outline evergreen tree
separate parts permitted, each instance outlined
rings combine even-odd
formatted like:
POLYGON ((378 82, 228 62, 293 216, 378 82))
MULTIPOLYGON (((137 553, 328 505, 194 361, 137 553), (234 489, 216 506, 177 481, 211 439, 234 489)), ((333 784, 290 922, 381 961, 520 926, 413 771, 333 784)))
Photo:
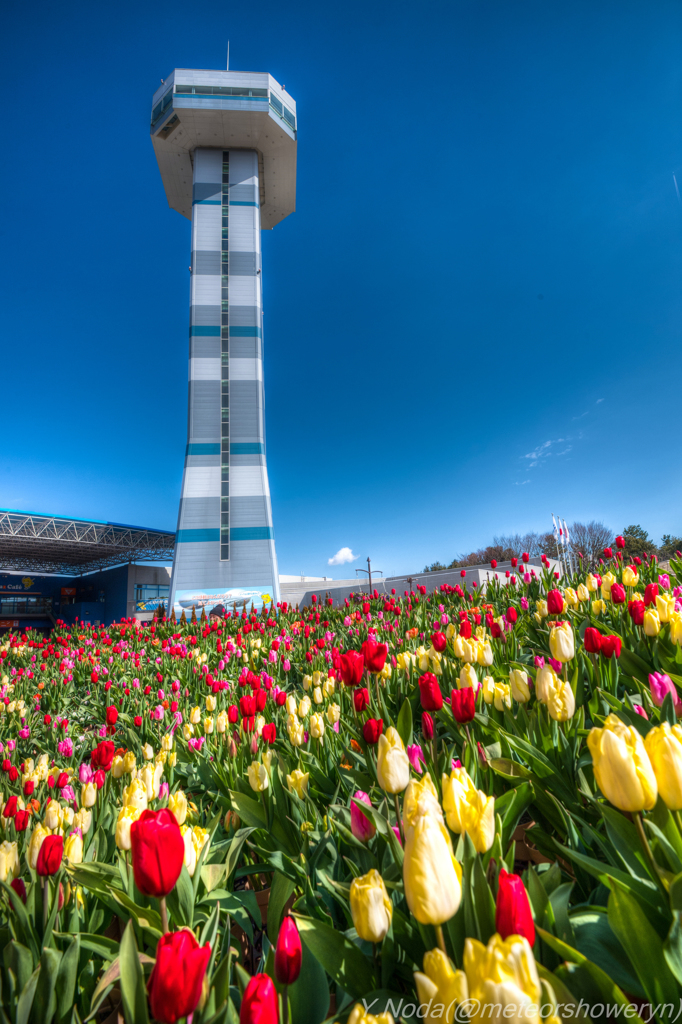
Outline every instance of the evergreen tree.
POLYGON ((194 605, 193 604, 192 609, 190 623, 192 625, 197 625, 196 609, 194 605))
POLYGON ((658 554, 658 548, 654 541, 648 536, 647 532, 638 524, 625 527, 622 535, 625 542, 623 553, 625 559, 631 559, 635 556, 641 556, 644 552, 648 555, 654 554, 658 554))
POLYGON ((183 627, 187 625, 187 621, 185 612, 184 607, 181 614, 180 623, 183 627))

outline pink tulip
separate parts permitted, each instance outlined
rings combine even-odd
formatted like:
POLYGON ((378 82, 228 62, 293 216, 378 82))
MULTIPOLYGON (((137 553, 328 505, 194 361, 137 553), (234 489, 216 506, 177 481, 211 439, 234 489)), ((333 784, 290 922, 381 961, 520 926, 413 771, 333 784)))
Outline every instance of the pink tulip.
POLYGON ((424 762, 423 750, 419 744, 407 745, 406 752, 411 765, 418 774, 422 773, 421 762, 424 762))
POLYGON ((351 831, 355 838, 364 843, 368 842, 375 834, 376 828, 369 818, 363 813, 358 804, 358 802, 371 806, 371 800, 367 793, 361 791, 357 791, 351 800, 351 831))
POLYGON ((652 699, 654 703, 657 707, 661 707, 667 694, 670 693, 675 711, 678 717, 682 712, 682 701, 679 696, 675 686, 671 679, 667 674, 657 672, 649 674, 649 681, 652 699))

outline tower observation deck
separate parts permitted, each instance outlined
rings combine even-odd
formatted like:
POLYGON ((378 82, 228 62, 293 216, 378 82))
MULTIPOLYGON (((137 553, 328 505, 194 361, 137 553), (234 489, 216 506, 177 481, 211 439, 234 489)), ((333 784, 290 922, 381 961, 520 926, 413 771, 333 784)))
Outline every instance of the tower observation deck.
POLYGON ((261 228, 270 229, 295 210, 297 123, 295 102, 269 74, 176 69, 153 96, 151 136, 169 205, 191 221, 191 280, 190 291, 188 433, 169 602, 176 610, 248 603, 279 598, 278 574, 266 460, 263 367, 261 228))

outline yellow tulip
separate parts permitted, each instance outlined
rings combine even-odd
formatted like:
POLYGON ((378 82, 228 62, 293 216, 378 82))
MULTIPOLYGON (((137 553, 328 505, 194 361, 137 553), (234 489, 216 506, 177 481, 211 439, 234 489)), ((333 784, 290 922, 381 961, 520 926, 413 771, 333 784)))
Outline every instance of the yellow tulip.
POLYGON ((494 684, 493 701, 495 708, 499 711, 503 711, 504 708, 511 708, 511 689, 509 684, 496 681, 494 684))
MULTIPOLYGON (((45 826, 52 831, 59 829, 61 822, 61 808, 59 802, 54 799, 50 799, 46 807, 44 822, 45 826)), ((95 800, 97 791, 96 786, 92 783, 89 784, 94 792, 95 800)), ((90 802, 87 806, 91 806, 90 802)), ((92 803, 95 803, 93 798, 92 803)))
POLYGON ((382 942, 391 926, 393 907, 380 873, 374 867, 366 874, 353 879, 350 889, 350 905, 353 922, 359 937, 365 941, 375 943, 382 942))
POLYGON ((485 703, 489 705, 493 703, 495 694, 495 682, 492 676, 488 675, 484 679, 482 685, 482 692, 485 703))
POLYGON ((20 864, 18 848, 18 843, 5 840, 0 845, 0 881, 9 884, 19 873, 20 864))
POLYGON ((578 586, 576 594, 578 602, 583 604, 589 600, 589 593, 588 588, 582 583, 578 586))
POLYGON ((468 834, 477 852, 482 853, 490 849, 495 837, 495 820, 494 797, 489 797, 477 789, 464 767, 452 769, 450 777, 443 773, 442 782, 443 802, 447 823, 450 829, 457 834, 464 832, 468 834))
POLYGON ((653 809, 657 798, 657 784, 655 775, 641 736, 634 727, 625 725, 618 717, 611 713, 606 719, 604 728, 592 728, 587 739, 588 748, 592 756, 594 775, 600 790, 609 802, 621 810, 629 812, 638 812, 653 809))
POLYGON ((120 779, 124 773, 124 763, 123 759, 120 755, 116 755, 113 760, 111 766, 111 772, 113 779, 120 779))
POLYGON ((530 698, 530 691, 528 683, 528 675, 524 670, 518 669, 510 669, 509 676, 512 696, 518 703, 526 703, 530 698))
POLYGON ((471 1024, 477 1024, 486 1020, 509 1020, 514 1024, 540 1024, 540 1007, 542 1003, 542 992, 533 953, 527 939, 518 935, 513 935, 504 940, 496 933, 491 938, 486 947, 476 939, 466 938, 463 961, 465 972, 459 972, 459 982, 472 1009, 470 1016, 471 1024))
POLYGON ((257 762, 253 762, 247 767, 247 772, 250 786, 256 792, 263 792, 269 787, 269 780, 267 771, 261 763, 257 762))
POLYGON ((35 871, 37 865, 37 861, 40 849, 44 840, 50 833, 49 829, 38 823, 33 830, 26 855, 28 866, 35 871))
POLYGON ((546 703, 549 695, 550 689, 557 685, 557 676, 553 669, 549 664, 537 669, 536 678, 536 693, 537 699, 541 702, 546 703))
POLYGON ((289 739, 293 746, 298 747, 302 745, 305 741, 305 732, 303 724, 296 719, 296 722, 291 724, 288 728, 289 739))
POLYGON ((493 662, 493 654, 490 642, 486 640, 486 641, 478 645, 477 656, 476 660, 478 664, 485 667, 489 667, 493 662))
POLYGON ((215 711, 216 707, 216 698, 214 694, 207 694, 205 702, 207 711, 211 712, 215 711))
POLYGON ((180 829, 184 845, 184 849, 183 864, 192 878, 196 868, 197 859, 196 850, 192 840, 192 828, 188 825, 183 825, 180 829))
POLYGON ((570 683, 566 680, 560 679, 555 676, 555 681, 548 689, 548 693, 546 702, 550 717, 556 721, 566 721, 573 717, 575 710, 575 698, 570 683))
POLYGON ((470 639, 460 638, 460 643, 456 647, 456 653, 458 648, 462 652, 460 656, 467 664, 471 664, 477 660, 477 645, 476 640, 472 638, 470 639))
POLYGON ((403 817, 405 840, 403 870, 404 892, 411 913, 420 923, 437 925, 448 921, 458 910, 461 900, 461 867, 455 858, 431 776, 427 772, 422 780, 411 780, 405 793, 403 807, 403 817))
POLYGON ((472 687, 475 689, 478 684, 478 678, 473 665, 466 663, 460 672, 458 680, 458 688, 472 687))
MULTIPOLYGON (((142 748, 142 753, 145 760, 152 760, 154 756, 154 752, 152 746, 147 742, 142 748)), ((200 720, 198 716, 196 720, 197 722, 200 720)), ((194 709, 198 712, 199 710, 198 708, 194 709)))
POLYGON ((189 720, 191 724, 198 724, 201 719, 201 713, 199 707, 195 706, 190 710, 189 720))
POLYGON ((408 784, 410 776, 410 765, 403 741, 395 728, 391 726, 379 738, 377 753, 377 776, 379 784, 385 792, 396 794, 402 792, 408 784))
POLYGON ((420 1005, 432 1008, 423 1019, 429 1024, 436 1021, 452 1024, 457 1006, 466 1000, 467 996, 466 978, 463 971, 455 971, 448 957, 439 948, 425 953, 423 961, 423 972, 415 972, 414 976, 420 1005))
POLYGON ((575 655, 575 644, 573 631, 569 622, 563 622, 553 627, 550 631, 549 638, 550 648, 553 658, 563 663, 570 661, 575 655))
POLYGON ((334 695, 335 691, 335 680, 328 678, 325 682, 323 686, 323 691, 324 697, 329 699, 334 695))
POLYGON ((298 768, 286 776, 287 785, 290 792, 295 792, 302 800, 307 792, 309 780, 309 772, 304 773, 298 768))
POLYGON ((297 712, 300 719, 306 718, 309 712, 310 712, 311 704, 310 698, 308 696, 304 696, 299 702, 297 712))
POLYGON ((599 582, 597 577, 591 573, 587 576, 586 585, 589 592, 595 593, 599 588, 599 582))
POLYGON ((203 727, 204 725, 204 734, 207 735, 213 734, 214 730, 214 720, 212 716, 207 716, 204 719, 203 727))
POLYGON ((591 605, 592 615, 597 616, 601 614, 605 614, 606 610, 606 601, 599 599, 592 601, 591 605))
POLYGON ((80 829, 83 835, 86 835, 89 831, 92 825, 92 812, 86 808, 82 808, 74 814, 72 822, 73 827, 80 829))
POLYGON ((644 613, 643 624, 644 633, 649 637, 653 637, 657 636, 661 628, 661 622, 657 610, 652 607, 646 609, 644 613))
POLYGON ((174 815, 178 825, 180 826, 184 824, 187 818, 188 802, 185 794, 182 790, 178 790, 168 797, 168 807, 174 815))
POLYGON ((656 608, 661 623, 666 623, 670 622, 671 617, 675 611, 676 597, 666 594, 660 594, 656 596, 656 608))
POLYGON ((147 808, 148 803, 146 786, 140 779, 136 778, 131 781, 128 787, 123 788, 122 801, 124 806, 131 806, 141 811, 147 808))
MULTIPOLYGON (((195 854, 195 864, 198 863, 203 848, 208 844, 210 837, 208 829, 203 828, 197 825, 192 828, 191 839, 195 854)), ((193 875, 194 871, 189 874, 193 875)))
POLYGON ((601 588, 602 598, 607 601, 611 599, 611 590, 612 586, 616 581, 615 575, 609 571, 604 576, 602 579, 602 586, 601 588))
POLYGON ((682 613, 676 612, 670 616, 670 640, 677 646, 682 646, 682 613))
POLYGON ((340 721, 341 710, 339 705, 335 703, 331 703, 328 707, 326 712, 328 721, 331 726, 335 724, 340 721))
POLYGON ((682 810, 682 725, 676 724, 671 727, 669 723, 664 722, 649 731, 644 740, 644 745, 652 766, 656 779, 660 796, 669 809, 676 811, 682 810))
POLYGON ((297 713, 297 707, 298 707, 296 699, 293 694, 289 694, 286 699, 286 710, 289 715, 297 713))
POLYGON ((321 687, 314 687, 313 694, 313 702, 318 705, 322 703, 324 699, 323 696, 321 687))
POLYGON ((637 571, 631 566, 626 566, 623 571, 622 578, 623 586, 630 587, 638 586, 639 578, 637 571))
POLYGON ((136 766, 136 759, 134 753, 131 751, 127 751, 123 757, 124 771, 127 774, 131 774, 136 766))
POLYGON ((544 618, 548 616, 548 610, 547 601, 540 599, 536 601, 536 614, 540 616, 540 618, 544 618))
POLYGON ((83 841, 81 835, 77 832, 72 832, 67 838, 64 844, 64 857, 73 864, 78 864, 82 863, 83 857, 83 841))
POLYGON ((218 714, 216 718, 216 729, 217 733, 222 734, 226 732, 228 723, 228 719, 227 714, 225 710, 221 710, 218 714))
POLYGON ((314 739, 322 740, 324 738, 325 728, 323 715, 319 713, 316 713, 311 716, 309 724, 310 734, 314 739))
POLYGON ((576 591, 572 588, 568 587, 564 592, 564 597, 567 604, 571 607, 575 607, 579 604, 578 597, 576 591))
POLYGON ((303 677, 302 683, 304 691, 308 691, 312 685, 312 677, 306 674, 303 677))

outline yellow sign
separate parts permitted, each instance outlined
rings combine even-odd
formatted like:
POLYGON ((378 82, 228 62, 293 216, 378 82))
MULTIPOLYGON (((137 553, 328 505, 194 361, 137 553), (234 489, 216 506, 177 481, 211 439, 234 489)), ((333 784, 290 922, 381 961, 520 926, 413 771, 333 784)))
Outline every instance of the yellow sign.
POLYGON ((27 577, 22 578, 22 584, 24 585, 25 589, 29 589, 33 586, 35 581, 31 577, 25 576, 27 577))

